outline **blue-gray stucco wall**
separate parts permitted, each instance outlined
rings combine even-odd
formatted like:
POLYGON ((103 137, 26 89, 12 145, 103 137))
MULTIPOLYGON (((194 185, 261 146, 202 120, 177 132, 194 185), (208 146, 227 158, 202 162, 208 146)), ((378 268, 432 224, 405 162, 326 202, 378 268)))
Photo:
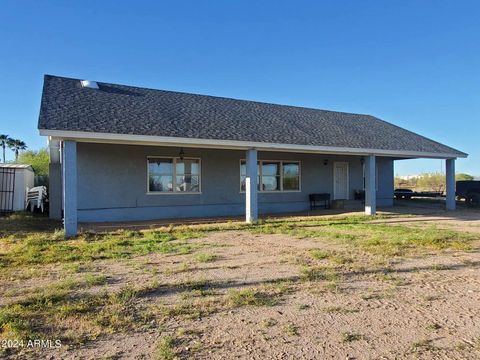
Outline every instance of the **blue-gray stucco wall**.
MULTIPOLYGON (((91 222, 140 220, 154 219, 242 215, 245 211, 245 194, 240 192, 239 161, 245 158, 245 151, 184 148, 186 157, 201 157, 201 194, 147 194, 147 156, 178 156, 179 148, 171 147, 78 143, 78 221, 91 222)), ((270 213, 304 211, 309 208, 308 193, 329 193, 333 195, 333 161, 344 161, 349 163, 349 197, 353 200, 353 190, 363 189, 363 175, 360 157, 270 152, 259 152, 258 159, 285 160, 301 161, 301 192, 259 193, 259 213, 270 213), (328 160, 327 166, 323 163, 328 160)), ((389 206, 393 204, 393 161, 388 158, 377 158, 379 179, 378 183, 377 200, 379 206, 389 206)))

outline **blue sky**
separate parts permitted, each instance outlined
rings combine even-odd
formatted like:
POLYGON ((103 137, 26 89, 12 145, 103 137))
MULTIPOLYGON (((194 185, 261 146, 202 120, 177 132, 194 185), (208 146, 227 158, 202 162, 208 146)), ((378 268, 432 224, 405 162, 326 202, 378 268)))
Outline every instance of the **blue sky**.
MULTIPOLYGON (((469 153, 469 158, 457 160, 457 170, 480 175, 480 90, 480 2, 476 1, 243 1, 37 1, 3 0, 0 12, 0 132, 26 141, 31 149, 42 147, 46 142, 36 130, 43 77, 44 73, 140 86, 351 112, 371 114, 469 153)), ((443 170, 443 162, 435 160, 397 161, 395 173, 404 174, 443 170)))

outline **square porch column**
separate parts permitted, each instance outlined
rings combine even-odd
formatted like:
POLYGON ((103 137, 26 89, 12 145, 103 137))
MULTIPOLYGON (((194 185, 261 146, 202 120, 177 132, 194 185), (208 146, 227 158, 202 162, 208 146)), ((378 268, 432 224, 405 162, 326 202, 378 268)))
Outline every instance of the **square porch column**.
POLYGON ((62 173, 60 157, 60 145, 58 140, 49 139, 48 143, 49 151, 49 187, 48 191, 49 199, 49 218, 54 219, 60 220, 62 217, 62 173))
POLYGON ((257 222, 258 218, 257 180, 258 173, 257 156, 257 149, 250 149, 246 151, 246 176, 245 183, 246 205, 245 213, 246 215, 246 223, 253 223, 257 222))
POLYGON ((446 162, 446 210, 456 210, 456 203, 455 196, 456 198, 455 185, 455 159, 447 159, 446 162))
POLYGON ((66 237, 72 237, 77 235, 77 167, 77 145, 75 141, 63 141, 63 201, 64 207, 64 228, 66 237))
POLYGON ((365 164, 365 215, 376 215, 376 159, 374 155, 369 155, 371 156, 366 157, 365 164))

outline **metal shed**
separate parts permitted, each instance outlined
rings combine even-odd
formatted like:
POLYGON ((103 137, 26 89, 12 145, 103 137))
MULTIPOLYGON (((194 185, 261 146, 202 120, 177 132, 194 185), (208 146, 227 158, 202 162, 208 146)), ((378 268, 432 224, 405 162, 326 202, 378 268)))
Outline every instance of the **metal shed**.
POLYGON ((0 212, 5 212, 20 211, 25 209, 26 192, 27 188, 32 188, 34 185, 34 171, 30 165, 18 164, 0 164, 0 212))

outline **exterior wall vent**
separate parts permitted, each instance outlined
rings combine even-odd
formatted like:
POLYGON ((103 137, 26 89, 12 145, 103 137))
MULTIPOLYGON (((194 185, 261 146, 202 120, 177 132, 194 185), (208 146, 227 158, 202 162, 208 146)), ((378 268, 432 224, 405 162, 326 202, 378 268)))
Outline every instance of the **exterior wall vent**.
POLYGON ((87 88, 95 89, 99 89, 97 82, 89 80, 81 80, 81 83, 82 87, 87 88))

